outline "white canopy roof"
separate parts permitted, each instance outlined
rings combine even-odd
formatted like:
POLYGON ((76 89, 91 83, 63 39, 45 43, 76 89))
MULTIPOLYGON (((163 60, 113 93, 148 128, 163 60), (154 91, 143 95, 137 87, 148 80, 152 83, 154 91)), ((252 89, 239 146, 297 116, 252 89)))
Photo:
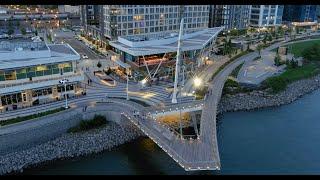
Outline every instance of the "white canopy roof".
MULTIPOLYGON (((157 54, 173 52, 177 51, 178 41, 178 37, 175 37, 164 39, 153 40, 141 42, 137 45, 133 44, 136 43, 120 37, 117 41, 113 41, 109 42, 110 45, 118 49, 134 56, 139 56, 157 54)), ((204 29, 188 34, 183 34, 182 45, 182 51, 198 50, 203 48, 217 36, 219 32, 223 30, 223 27, 216 27, 214 28, 210 28, 204 29)))

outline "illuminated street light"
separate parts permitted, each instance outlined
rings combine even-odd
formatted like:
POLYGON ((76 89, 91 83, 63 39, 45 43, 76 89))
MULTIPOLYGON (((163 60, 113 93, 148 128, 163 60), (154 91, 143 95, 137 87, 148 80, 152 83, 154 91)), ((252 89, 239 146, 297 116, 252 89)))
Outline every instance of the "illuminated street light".
POLYGON ((147 81, 148 80, 144 79, 141 81, 142 85, 145 85, 147 81))
POLYGON ((66 87, 69 80, 65 78, 61 80, 60 79, 59 83, 64 85, 65 91, 65 95, 64 93, 65 97, 65 101, 66 99, 65 104, 65 109, 68 109, 68 103, 67 96, 67 92, 66 87))
POLYGON ((202 83, 202 80, 200 78, 196 77, 194 79, 194 83, 195 87, 199 87, 202 83))

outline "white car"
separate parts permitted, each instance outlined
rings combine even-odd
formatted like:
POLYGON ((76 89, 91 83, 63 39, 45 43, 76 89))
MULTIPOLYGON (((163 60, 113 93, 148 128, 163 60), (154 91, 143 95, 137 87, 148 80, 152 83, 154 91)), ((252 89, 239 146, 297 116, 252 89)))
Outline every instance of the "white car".
POLYGON ((83 59, 88 59, 88 56, 84 54, 82 56, 83 59))

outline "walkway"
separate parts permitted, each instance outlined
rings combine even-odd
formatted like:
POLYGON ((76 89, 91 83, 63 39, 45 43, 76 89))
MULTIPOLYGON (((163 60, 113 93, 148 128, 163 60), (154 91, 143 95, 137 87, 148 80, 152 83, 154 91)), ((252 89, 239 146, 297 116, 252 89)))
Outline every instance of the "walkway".
MULTIPOLYGON (((222 92, 224 84, 228 76, 237 66, 246 61, 251 61, 258 56, 258 52, 253 52, 239 58, 227 65, 223 70, 218 73, 210 83, 208 90, 210 90, 203 103, 201 120, 200 125, 200 136, 196 139, 182 139, 175 131, 171 131, 167 126, 161 125, 155 118, 148 116, 134 116, 133 111, 139 111, 143 112, 144 107, 142 105, 123 99, 108 99, 123 106, 123 115, 136 125, 148 136, 162 148, 171 157, 182 167, 187 171, 194 170, 219 170, 221 167, 219 155, 216 128, 216 122, 217 108, 222 92)), ((96 84, 96 87, 89 86, 87 96, 74 100, 70 100, 71 106, 77 107, 89 103, 93 105, 96 101, 103 100, 106 93, 111 96, 127 97, 124 92, 125 85, 123 84, 116 88, 112 88, 96 84)), ((18 114, 23 115, 27 114, 32 109, 25 109, 1 114, 1 118, 7 115, 11 117, 18 114)), ((168 93, 164 95, 160 93, 154 98, 149 98, 154 102, 163 102, 168 97, 168 93)), ((164 92, 164 88, 155 86, 147 90, 146 92, 155 91, 164 92)), ((38 107, 48 110, 48 106, 62 106, 63 101, 48 105, 38 107)), ((141 98, 141 94, 136 95, 131 95, 147 103, 146 99, 141 98)), ((275 48, 282 43, 278 43, 267 49, 275 48)), ((174 104, 172 107, 177 108, 174 104)))

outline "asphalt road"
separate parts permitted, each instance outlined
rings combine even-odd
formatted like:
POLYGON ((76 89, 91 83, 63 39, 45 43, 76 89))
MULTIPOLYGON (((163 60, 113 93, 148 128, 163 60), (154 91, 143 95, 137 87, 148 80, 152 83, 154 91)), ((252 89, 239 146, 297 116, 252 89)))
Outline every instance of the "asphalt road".
POLYGON ((55 40, 57 40, 59 42, 64 41, 64 42, 69 44, 70 46, 82 56, 84 54, 86 54, 87 55, 89 59, 100 59, 105 58, 105 57, 95 53, 95 52, 88 47, 82 42, 74 38, 74 34, 75 33, 71 32, 56 31, 54 32, 56 35, 55 40))

